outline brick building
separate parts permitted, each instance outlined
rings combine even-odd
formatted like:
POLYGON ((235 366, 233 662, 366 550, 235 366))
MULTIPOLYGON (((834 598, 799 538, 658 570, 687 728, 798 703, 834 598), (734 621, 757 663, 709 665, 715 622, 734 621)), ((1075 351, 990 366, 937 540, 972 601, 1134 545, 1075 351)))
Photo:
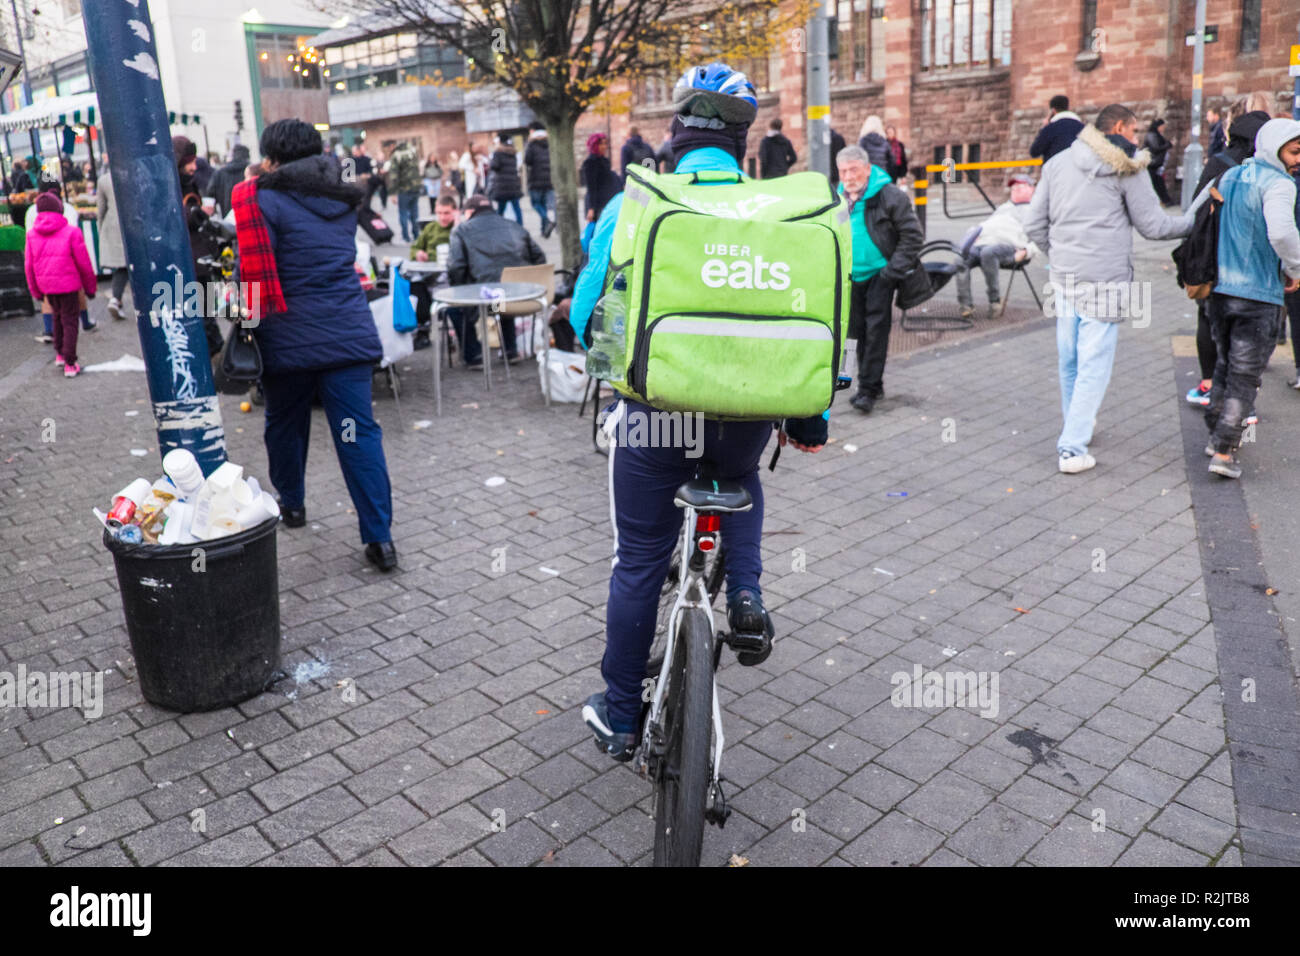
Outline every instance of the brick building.
MULTIPOLYGON (((864 119, 873 112, 898 129, 913 165, 941 160, 1025 158, 1053 94, 1066 93, 1075 111, 1088 121, 1108 102, 1124 102, 1137 112, 1144 128, 1157 115, 1167 119, 1165 134, 1176 143, 1165 166, 1172 185, 1188 134, 1193 50, 1185 41, 1194 28, 1195 0, 837 0, 838 57, 832 65, 831 125, 853 143, 864 119)), ((1289 46, 1296 41, 1300 0, 1207 0, 1207 24, 1216 38, 1205 47, 1204 87, 1207 105, 1223 103, 1257 89, 1276 94, 1276 112, 1289 111, 1291 83, 1287 69, 1289 46)), ((803 163, 806 159, 803 43, 794 34, 765 61, 741 63, 760 89, 760 111, 750 138, 750 160, 769 119, 779 115, 803 163)), ((630 113, 608 116, 593 111, 579 125, 578 143, 595 130, 610 129, 616 153, 629 125, 636 124, 650 143, 657 145, 671 117, 668 79, 637 83, 630 113)))

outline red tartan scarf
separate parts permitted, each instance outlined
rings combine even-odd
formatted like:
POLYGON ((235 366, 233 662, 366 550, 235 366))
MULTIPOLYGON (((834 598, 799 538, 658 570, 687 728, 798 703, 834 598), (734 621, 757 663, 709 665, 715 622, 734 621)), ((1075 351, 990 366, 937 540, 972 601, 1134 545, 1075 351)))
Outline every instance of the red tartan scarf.
POLYGON ((257 180, 250 180, 235 185, 232 194, 232 205, 234 210, 239 251, 241 282, 255 283, 259 294, 252 298, 253 320, 260 320, 263 313, 288 312, 279 281, 274 254, 266 224, 257 201, 257 180))

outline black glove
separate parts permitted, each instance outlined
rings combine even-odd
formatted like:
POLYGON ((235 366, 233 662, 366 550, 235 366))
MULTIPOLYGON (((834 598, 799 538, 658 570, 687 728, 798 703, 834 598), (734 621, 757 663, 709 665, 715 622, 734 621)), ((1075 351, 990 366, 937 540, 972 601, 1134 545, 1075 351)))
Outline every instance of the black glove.
POLYGON ((822 414, 810 417, 798 419, 787 419, 784 424, 784 431, 789 439, 802 445, 813 447, 825 445, 828 438, 828 421, 822 414))

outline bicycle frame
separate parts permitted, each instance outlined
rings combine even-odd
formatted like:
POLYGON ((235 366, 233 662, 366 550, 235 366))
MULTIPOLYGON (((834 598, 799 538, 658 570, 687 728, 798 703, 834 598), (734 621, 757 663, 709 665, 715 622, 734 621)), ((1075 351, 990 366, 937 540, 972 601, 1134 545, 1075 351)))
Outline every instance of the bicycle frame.
MULTIPOLYGON (((647 728, 659 728, 666 683, 673 662, 681 611, 688 609, 702 609, 708 618, 710 631, 716 635, 712 605, 705 584, 704 569, 693 570, 691 566, 697 547, 696 540, 697 509, 686 507, 684 517, 679 586, 668 624, 663 660, 646 722, 647 728)), ((713 776, 710 792, 710 805, 715 798, 720 777, 721 757, 725 742, 715 673, 713 678, 712 717, 715 739, 713 746, 713 776)), ((655 734, 645 734, 647 742, 655 734)), ((720 531, 715 538, 720 544, 720 531)))

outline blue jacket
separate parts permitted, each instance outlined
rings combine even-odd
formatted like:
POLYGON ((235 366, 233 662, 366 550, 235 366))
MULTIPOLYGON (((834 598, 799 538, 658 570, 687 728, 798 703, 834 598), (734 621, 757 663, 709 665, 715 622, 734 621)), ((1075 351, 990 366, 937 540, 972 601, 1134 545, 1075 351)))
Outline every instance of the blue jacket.
POLYGON ((1030 157, 1041 157, 1045 163, 1058 153, 1068 149, 1077 137, 1084 124, 1076 115, 1070 112, 1061 112, 1039 131, 1030 149, 1030 157))
MULTIPOLYGON (((569 319, 577 340, 585 345, 584 334, 593 308, 603 292, 615 226, 623 198, 621 191, 609 200, 595 225, 595 232, 588 248, 588 264, 581 273, 576 284, 569 319)), ((740 167, 733 156, 721 148, 711 146, 691 150, 683 156, 673 172, 678 174, 703 170, 723 170, 740 173, 740 167)))
POLYGON ((340 182, 338 168, 321 155, 289 163, 259 180, 257 200, 266 223, 288 312, 266 315, 255 330, 267 374, 333 368, 381 360, 382 348, 368 303, 355 269, 357 214, 349 188, 361 199, 360 191, 340 182), (293 188, 268 188, 268 183, 293 188))
POLYGON ((1291 276, 1300 271, 1300 243, 1296 237, 1293 219, 1297 200, 1295 182, 1285 169, 1277 154, 1282 146, 1300 134, 1300 122, 1276 119, 1266 123, 1257 136, 1255 156, 1222 174, 1218 187, 1225 200, 1219 220, 1218 279, 1214 289, 1215 293, 1278 305, 1283 305, 1283 284, 1279 274, 1279 265, 1291 276))

